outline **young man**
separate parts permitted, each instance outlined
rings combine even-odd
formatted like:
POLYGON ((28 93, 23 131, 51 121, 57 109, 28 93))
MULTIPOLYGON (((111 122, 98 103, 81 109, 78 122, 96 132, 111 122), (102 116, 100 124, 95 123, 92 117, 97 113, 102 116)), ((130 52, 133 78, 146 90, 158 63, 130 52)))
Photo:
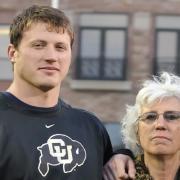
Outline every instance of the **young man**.
MULTIPOLYGON (((112 149, 108 134, 103 126, 97 118, 92 114, 84 110, 74 108, 59 99, 61 83, 67 74, 71 61, 71 50, 74 38, 74 34, 69 21, 62 11, 49 7, 33 6, 24 11, 16 17, 10 27, 10 44, 8 48, 8 54, 13 66, 13 81, 7 91, 0 93, 0 179, 5 180, 83 180, 98 180, 102 179, 102 172, 103 166, 109 160, 112 155, 112 149)), ((115 163, 112 159, 110 164, 115 163)), ((107 171, 106 175, 111 173, 107 171)))

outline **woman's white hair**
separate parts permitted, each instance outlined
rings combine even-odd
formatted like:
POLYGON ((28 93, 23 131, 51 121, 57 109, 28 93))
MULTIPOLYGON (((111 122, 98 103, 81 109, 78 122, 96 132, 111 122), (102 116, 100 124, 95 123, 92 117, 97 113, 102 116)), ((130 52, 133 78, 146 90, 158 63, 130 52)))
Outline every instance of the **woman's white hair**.
POLYGON ((159 100, 161 100, 167 97, 175 97, 179 99, 180 99, 180 77, 177 76, 173 74, 171 74, 167 72, 163 72, 158 76, 153 76, 153 80, 146 80, 143 84, 143 86, 138 93, 136 97, 136 101, 134 106, 127 106, 126 113, 126 114, 122 120, 122 129, 123 141, 126 147, 127 148, 131 149, 135 155, 141 152, 142 150, 140 146, 139 145, 139 139, 137 135, 138 127, 138 117, 141 115, 142 107, 150 105, 154 103, 159 100))

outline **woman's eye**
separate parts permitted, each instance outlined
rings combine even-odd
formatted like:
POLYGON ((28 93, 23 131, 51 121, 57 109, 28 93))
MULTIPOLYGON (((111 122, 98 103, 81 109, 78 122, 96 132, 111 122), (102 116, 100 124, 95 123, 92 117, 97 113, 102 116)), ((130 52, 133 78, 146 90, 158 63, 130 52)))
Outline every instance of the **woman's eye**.
POLYGON ((156 119, 156 116, 154 115, 149 115, 145 118, 148 120, 152 120, 156 119))

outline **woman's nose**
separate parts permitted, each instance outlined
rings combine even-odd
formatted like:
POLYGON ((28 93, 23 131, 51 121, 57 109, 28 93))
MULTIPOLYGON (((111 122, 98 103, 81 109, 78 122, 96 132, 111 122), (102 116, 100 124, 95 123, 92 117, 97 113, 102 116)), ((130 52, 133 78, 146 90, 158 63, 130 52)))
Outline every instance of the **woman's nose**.
POLYGON ((164 120, 163 114, 159 114, 159 117, 156 119, 155 124, 156 128, 162 128, 160 129, 164 128, 162 129, 166 128, 166 124, 167 122, 165 118, 164 120))

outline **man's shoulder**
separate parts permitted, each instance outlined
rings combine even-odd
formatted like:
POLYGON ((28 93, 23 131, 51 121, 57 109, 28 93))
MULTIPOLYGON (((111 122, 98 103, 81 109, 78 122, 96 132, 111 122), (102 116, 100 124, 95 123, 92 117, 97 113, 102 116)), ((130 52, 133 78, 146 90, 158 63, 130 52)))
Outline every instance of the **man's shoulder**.
POLYGON ((0 92, 0 99, 3 98, 3 92, 0 92))
POLYGON ((0 94, 0 109, 7 107, 7 103, 5 99, 4 95, 1 91, 0 94))
POLYGON ((100 125, 101 126, 102 124, 100 120, 94 113, 80 107, 76 107, 71 105, 67 103, 62 100, 61 101, 61 106, 64 111, 70 115, 74 117, 79 117, 79 119, 86 119, 86 121, 89 121, 90 120, 92 124, 93 122, 100 125))
POLYGON ((98 119, 96 115, 94 113, 80 107, 73 106, 69 104, 62 100, 60 100, 61 102, 61 106, 64 110, 71 111, 73 113, 80 114, 93 117, 93 118, 97 118, 98 119))

